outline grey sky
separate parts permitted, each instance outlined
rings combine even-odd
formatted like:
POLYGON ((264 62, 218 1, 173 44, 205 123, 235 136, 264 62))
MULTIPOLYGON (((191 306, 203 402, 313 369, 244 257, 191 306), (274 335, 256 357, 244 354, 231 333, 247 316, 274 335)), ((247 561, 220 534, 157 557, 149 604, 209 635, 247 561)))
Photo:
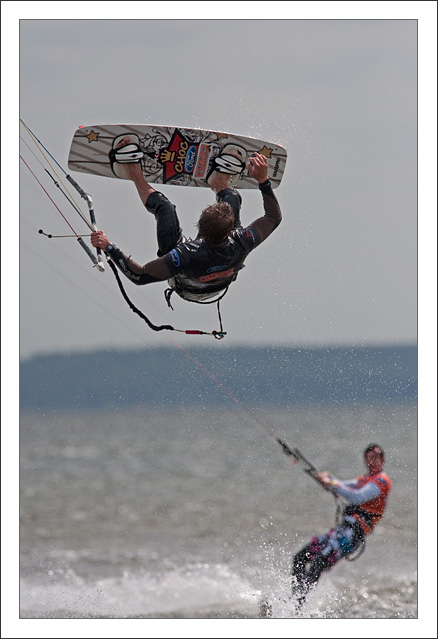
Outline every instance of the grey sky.
MULTIPOLYGON (((227 345, 272 343, 293 345, 403 343, 417 339, 417 20, 296 20, 292 19, 250 20, 44 20, 24 19, 20 27, 20 115, 65 169, 72 136, 78 125, 114 123, 170 124, 228 131, 278 142, 288 148, 288 163, 282 185, 276 190, 283 212, 283 224, 250 258, 221 305, 227 345)), ((192 338, 152 332, 126 307, 111 272, 97 273, 74 240, 49 240, 38 234, 39 227, 52 234, 63 233, 68 228, 24 167, 22 171, 20 196, 21 350, 23 358, 41 352, 169 344, 169 338, 185 345, 211 345, 210 338, 192 338)), ((154 219, 142 207, 132 184, 77 174, 73 175, 93 197, 99 227, 125 251, 143 264, 156 254, 154 219)), ((136 288, 126 282, 131 299, 156 323, 206 330, 218 328, 215 305, 202 307, 176 299, 174 313, 167 308, 163 294, 165 283, 136 288)), ((209 189, 161 188, 177 206, 184 232, 191 235, 200 210, 213 199, 209 189)), ((260 194, 244 191, 242 221, 248 223, 262 212, 260 194)), ((76 228, 83 228, 73 210, 67 214, 76 228)))

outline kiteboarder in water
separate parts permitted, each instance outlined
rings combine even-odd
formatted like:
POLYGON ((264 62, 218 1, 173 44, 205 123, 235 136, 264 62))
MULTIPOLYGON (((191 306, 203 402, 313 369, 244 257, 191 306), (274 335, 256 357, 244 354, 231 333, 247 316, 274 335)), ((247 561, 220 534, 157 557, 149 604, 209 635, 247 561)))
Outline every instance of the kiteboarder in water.
POLYGON ((313 537, 307 545, 294 555, 292 570, 292 594, 299 608, 303 604, 308 593, 316 584, 323 572, 329 570, 343 557, 353 559, 364 543, 365 537, 371 533, 384 514, 391 485, 391 480, 383 470, 385 459, 384 450, 377 444, 370 444, 364 452, 364 460, 369 473, 347 481, 339 481, 327 471, 316 473, 315 477, 328 490, 349 502, 343 513, 341 523, 326 533, 313 537))

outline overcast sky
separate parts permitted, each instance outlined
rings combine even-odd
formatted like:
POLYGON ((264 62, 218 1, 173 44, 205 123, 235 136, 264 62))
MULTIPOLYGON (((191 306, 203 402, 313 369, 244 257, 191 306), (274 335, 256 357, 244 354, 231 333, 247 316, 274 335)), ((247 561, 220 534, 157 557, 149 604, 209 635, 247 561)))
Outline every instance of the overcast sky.
MULTIPOLYGON (((284 180, 276 191, 283 213, 283 222, 276 232, 247 259, 246 266, 222 303, 223 323, 228 335, 223 343, 296 345, 414 343, 417 335, 417 21, 413 19, 288 19, 136 19, 130 20, 23 19, 20 24, 20 115, 65 169, 71 140, 78 125, 117 123, 165 124, 228 131, 281 143, 289 152, 284 180)), ((178 336, 153 332, 129 310, 109 269, 100 275, 73 239, 48 240, 38 230, 60 235, 69 229, 25 167, 21 167, 20 226, 21 355, 113 347, 135 348, 177 340, 186 345, 211 344, 210 338, 178 336)), ((154 219, 141 205, 132 183, 78 174, 73 175, 93 197, 98 225, 117 244, 141 264, 156 256, 154 219)), ((139 288, 126 281, 128 294, 154 323, 169 323, 178 328, 218 329, 215 305, 203 307, 175 299, 174 312, 166 307, 163 294, 166 282, 139 288)), ((162 190, 177 206, 184 232, 191 235, 201 209, 213 199, 210 190, 163 186, 162 190)), ((243 191, 242 222, 248 223, 262 212, 260 193, 243 191)), ((88 231, 67 203, 63 209, 76 229, 88 231)))

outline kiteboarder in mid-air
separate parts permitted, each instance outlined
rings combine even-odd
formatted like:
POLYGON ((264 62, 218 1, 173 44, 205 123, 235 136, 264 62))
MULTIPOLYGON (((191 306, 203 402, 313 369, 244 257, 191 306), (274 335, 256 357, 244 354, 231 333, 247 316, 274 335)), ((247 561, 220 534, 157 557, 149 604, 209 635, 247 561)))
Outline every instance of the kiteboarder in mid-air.
MULTIPOLYGON (((198 233, 194 240, 183 237, 175 207, 166 196, 152 187, 145 179, 138 161, 124 164, 126 175, 134 183, 144 207, 155 216, 158 245, 158 257, 142 266, 130 258, 111 242, 102 230, 91 233, 91 242, 94 247, 104 250, 121 272, 135 284, 141 285, 168 280, 170 288, 166 296, 169 304, 170 294, 174 291, 183 299, 200 303, 224 293, 236 278, 248 254, 265 240, 280 224, 282 217, 279 205, 268 178, 268 162, 265 156, 256 153, 248 159, 246 166, 251 177, 257 181, 262 195, 265 216, 257 218, 248 227, 243 227, 240 220, 241 196, 232 186, 232 177, 226 163, 217 163, 207 182, 216 196, 216 202, 203 210, 197 223, 198 233)), ((119 149, 130 142, 128 138, 120 142, 119 149)))

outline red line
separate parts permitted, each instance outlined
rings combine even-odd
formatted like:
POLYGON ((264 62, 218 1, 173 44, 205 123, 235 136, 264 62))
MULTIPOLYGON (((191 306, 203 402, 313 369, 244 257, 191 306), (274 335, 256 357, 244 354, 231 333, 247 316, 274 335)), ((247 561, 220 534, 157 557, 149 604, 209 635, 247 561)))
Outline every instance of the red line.
POLYGON ((265 430, 268 434, 276 439, 275 435, 267 425, 255 415, 253 411, 243 404, 230 390, 211 373, 194 357, 183 347, 176 343, 175 346, 189 359, 198 367, 200 368, 205 375, 219 387, 223 390, 226 395, 231 399, 245 412, 265 430))
POLYGON ((21 155, 20 154, 20 158, 29 170, 38 183, 49 198, 70 228, 74 234, 78 237, 80 237, 78 235, 71 225, 65 217, 62 212, 54 201, 50 195, 38 179, 28 165, 21 155))

